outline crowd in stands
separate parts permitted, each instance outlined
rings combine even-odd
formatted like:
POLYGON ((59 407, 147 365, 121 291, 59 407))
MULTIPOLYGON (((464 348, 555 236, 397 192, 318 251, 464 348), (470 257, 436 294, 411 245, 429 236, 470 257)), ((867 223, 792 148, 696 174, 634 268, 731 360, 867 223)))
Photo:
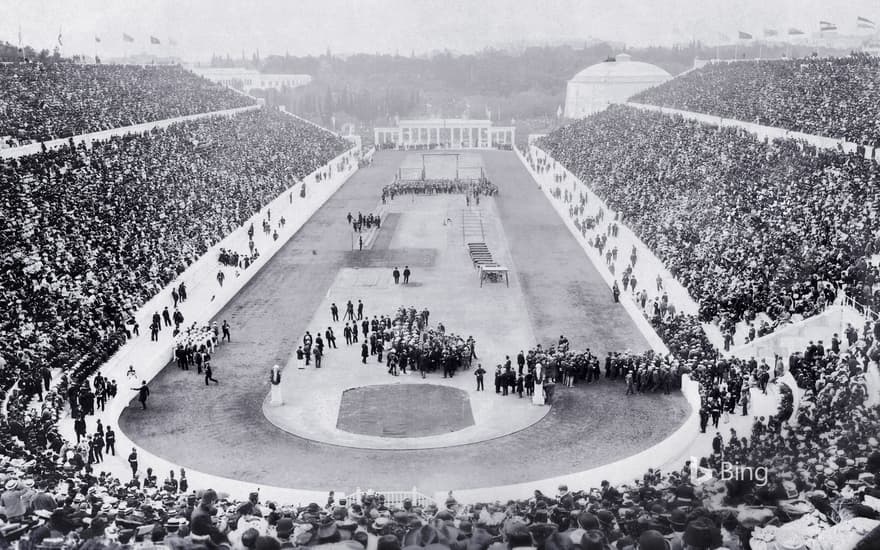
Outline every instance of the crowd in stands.
POLYGON ((709 114, 774 127, 844 140, 872 147, 880 147, 880 110, 875 99, 880 81, 880 57, 853 52, 849 57, 762 60, 727 63, 710 63, 658 86, 632 96, 632 101, 709 114))
POLYGON ((792 140, 762 141, 739 129, 721 129, 676 117, 619 106, 565 127, 545 137, 539 146, 593 189, 647 245, 657 255, 700 305, 700 320, 716 322, 723 328, 742 319, 753 320, 757 312, 765 311, 774 322, 787 322, 795 315, 807 317, 820 311, 842 288, 853 297, 873 299, 872 284, 877 272, 868 262, 877 249, 880 223, 873 213, 879 205, 880 165, 857 156, 822 150, 792 140))
POLYGON ((21 145, 34 141, 44 141, 181 116, 253 105, 253 100, 183 69, 179 66, 92 65, 63 62, 47 64, 36 62, 0 63, 0 142, 7 146, 21 145))
MULTIPOLYGON (((90 550, 163 546, 171 548, 261 550, 314 546, 332 550, 472 550, 749 549, 764 541, 786 549, 805 548, 804 540, 837 523, 855 531, 833 534, 832 548, 849 536, 858 550, 880 547, 880 486, 880 409, 870 406, 864 372, 880 355, 880 325, 854 328, 825 348, 820 341, 787 361, 804 394, 796 414, 786 398, 774 417, 756 419, 751 433, 719 442, 698 465, 715 472, 711 479, 697 481, 695 463, 669 473, 651 469, 630 483, 571 489, 504 502, 460 503, 452 496, 438 503, 393 502, 370 493, 355 501, 330 495, 325 505, 264 502, 256 491, 243 501, 189 483, 171 471, 162 484, 150 469, 142 473, 135 450, 129 456, 130 482, 96 471, 104 453, 116 454, 110 429, 77 430, 78 443, 63 439, 56 428, 61 414, 88 417, 116 394, 117 382, 90 375, 128 338, 140 337, 131 314, 217 241, 291 184, 342 151, 346 144, 315 128, 266 111, 181 124, 146 135, 115 138, 90 148, 70 147, 0 164, 0 173, 9 184, 0 189, 3 246, 0 382, 7 414, 0 427, 0 549, 17 540, 20 549, 79 548, 90 550), (766 470, 766 475, 721 479, 727 463, 766 470), (62 369, 61 382, 52 388, 48 366, 62 369)), ((824 284, 871 293, 866 257, 874 252, 877 172, 859 159, 788 143, 761 143, 734 131, 709 131, 686 121, 615 109, 551 135, 543 145, 617 209, 700 302, 702 319, 747 317, 755 311, 767 311, 776 319, 814 312, 826 300, 824 284)), ((625 352, 604 358, 604 378, 624 380, 635 394, 676 388, 685 372, 699 384, 703 410, 715 420, 753 387, 761 389, 784 366, 723 358, 707 339, 698 318, 677 312, 660 301, 646 315, 670 351, 669 356, 625 352)), ((359 307, 357 321, 389 341, 389 354, 423 365, 461 368, 477 357, 474 341, 428 327, 429 311, 401 308, 393 319, 367 321, 359 307)), ((598 379, 601 360, 588 351, 574 352, 564 337, 549 349, 535 348, 515 360, 539 378, 570 384, 598 379)), ((218 328, 193 326, 178 333, 180 347, 214 348, 218 328)), ((184 320, 162 312, 153 321, 180 330, 184 320)), ((187 293, 182 286, 176 291, 184 308, 187 293)), ((354 323, 354 306, 349 302, 345 315, 354 323)))
MULTIPOLYGON (((86 147, 72 146, 0 162, 0 214, 4 252, 0 277, 0 330, 5 335, 0 344, 0 386, 8 415, 0 430, 17 432, 18 440, 2 438, 4 455, 42 461, 47 458, 37 450, 62 445, 54 425, 61 410, 46 396, 41 414, 32 415, 25 404, 50 387, 45 374, 59 369, 62 374, 54 396, 76 394, 89 385, 88 377, 129 338, 143 337, 132 314, 213 245, 284 190, 343 151, 347 144, 330 134, 286 116, 266 111, 253 111, 230 117, 216 117, 178 124, 143 135, 118 137, 86 147)), ((185 288, 182 283, 175 299, 175 324, 179 327, 184 317, 176 309, 185 307, 185 288)), ((172 322, 168 310, 165 319, 157 312, 152 322, 157 331, 172 322)))

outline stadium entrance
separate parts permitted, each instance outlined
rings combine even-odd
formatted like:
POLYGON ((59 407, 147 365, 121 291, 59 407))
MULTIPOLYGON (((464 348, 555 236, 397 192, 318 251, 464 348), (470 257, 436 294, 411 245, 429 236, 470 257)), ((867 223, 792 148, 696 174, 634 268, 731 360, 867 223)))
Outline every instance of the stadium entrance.
POLYGON ((515 137, 515 127, 494 127, 491 121, 486 119, 427 119, 425 120, 400 120, 397 127, 378 127, 374 129, 374 137, 377 148, 425 149, 445 148, 461 149, 466 148, 511 148, 515 137))

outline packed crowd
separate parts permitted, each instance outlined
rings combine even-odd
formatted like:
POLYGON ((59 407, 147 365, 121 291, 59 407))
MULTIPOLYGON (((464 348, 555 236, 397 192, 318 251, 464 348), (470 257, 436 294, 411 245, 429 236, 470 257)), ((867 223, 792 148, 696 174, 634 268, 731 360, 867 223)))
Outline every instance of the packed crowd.
POLYGON ((614 107, 600 114, 562 128, 544 138, 539 146, 591 187, 657 255, 700 305, 700 318, 723 326, 766 312, 774 322, 787 322, 793 315, 810 316, 821 310, 841 288, 854 297, 873 300, 872 282, 877 270, 868 264, 878 245, 878 222, 873 213, 879 205, 880 166, 857 156, 817 149, 796 141, 763 142, 740 130, 715 128, 685 119, 623 107, 614 107))
POLYGON ((389 372, 406 374, 407 367, 414 372, 421 372, 423 377, 428 373, 442 370, 444 378, 451 377, 459 370, 468 370, 475 355, 475 340, 470 336, 466 338, 447 331, 442 322, 437 324, 436 328, 430 328, 428 322, 430 313, 426 308, 419 312, 413 307, 407 308, 399 307, 386 334, 389 345, 388 358, 389 372))
MULTIPOLYGON (((6 336, 0 344, 0 383, 10 425, 16 425, 22 441, 57 438, 53 423, 59 413, 47 397, 42 414, 33 417, 25 405, 48 387, 43 374, 46 370, 64 373, 55 390, 56 396, 87 386, 89 376, 128 339, 141 336, 134 312, 214 244, 294 182, 336 156, 347 146, 341 140, 292 118, 262 111, 183 123, 145 135, 114 138, 91 147, 64 148, 0 163, 4 185, 0 192, 0 216, 3 220, 3 272, 0 276, 0 329, 6 336)), ((184 320, 176 305, 186 297, 183 284, 176 296, 174 316, 170 311, 156 312, 150 327, 151 334, 173 323, 179 328, 184 320)), ((13 456, 26 451, 13 446, 13 456)))
POLYGON ((17 146, 33 141, 43 141, 187 115, 252 105, 255 101, 200 77, 178 66, 95 65, 63 63, 0 63, 0 142, 8 146, 17 146))
POLYGON ((712 63, 633 96, 632 101, 652 104, 703 113, 844 140, 872 147, 880 147, 880 110, 875 99, 880 80, 880 57, 853 52, 849 57, 746 61, 731 63, 712 63))
POLYGON ((452 193, 463 194, 476 199, 480 196, 493 196, 497 194, 499 187, 484 178, 479 180, 426 179, 418 180, 396 180, 392 183, 383 187, 381 196, 383 204, 389 199, 393 201, 396 195, 414 194, 425 195, 448 194, 452 193))

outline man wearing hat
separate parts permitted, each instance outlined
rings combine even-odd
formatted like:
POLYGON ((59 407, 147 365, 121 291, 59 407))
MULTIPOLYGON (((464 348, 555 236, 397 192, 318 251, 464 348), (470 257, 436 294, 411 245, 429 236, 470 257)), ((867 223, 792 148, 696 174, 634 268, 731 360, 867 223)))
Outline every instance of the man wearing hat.
POLYGON ((0 503, 3 507, 5 515, 8 521, 13 522, 24 515, 26 511, 25 503, 22 498, 26 490, 18 479, 10 479, 4 486, 5 490, 0 497, 0 503))

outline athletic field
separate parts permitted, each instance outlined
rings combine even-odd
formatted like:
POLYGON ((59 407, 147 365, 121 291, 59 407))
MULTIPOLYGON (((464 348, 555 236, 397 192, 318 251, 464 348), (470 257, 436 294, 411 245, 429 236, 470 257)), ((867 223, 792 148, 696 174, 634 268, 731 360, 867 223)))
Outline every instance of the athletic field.
MULTIPOLYGON (((422 166, 420 154, 387 151, 377 153, 373 165, 356 173, 216 318, 232 325, 232 343, 220 346, 212 361, 221 384, 206 387, 192 372, 181 372, 172 364, 151 382, 150 410, 129 405, 119 424, 138 445, 187 468, 261 484, 319 490, 369 486, 383 490, 417 488, 428 491, 519 483, 585 470, 629 456, 663 440, 685 419, 690 409, 680 394, 626 398, 620 381, 557 389, 553 407, 536 407, 516 397, 495 396, 491 375, 495 365, 538 343, 549 346, 563 333, 575 349, 588 348, 603 356, 607 350, 645 350, 648 346, 622 307, 612 302, 610 291, 514 154, 507 151, 465 152, 458 166, 480 167, 501 192, 468 209, 463 195, 401 196, 382 206, 380 193, 401 167, 422 166), (335 301, 343 313, 345 301, 363 299, 366 315, 393 315, 399 305, 430 309, 432 326, 441 320, 448 331, 475 337, 479 359, 488 372, 485 392, 477 392, 471 371, 444 380, 441 375, 391 377, 374 358, 362 365, 358 346, 345 347, 341 323, 330 322, 329 304, 335 301), (479 215, 485 240, 496 259, 510 269, 510 286, 486 283, 483 289, 466 253, 463 222, 479 215), (297 370, 290 360, 305 331, 323 333, 332 323, 340 348, 326 352, 323 369, 297 370), (364 250, 358 250, 345 218, 348 212, 382 212, 382 229, 368 236, 364 250), (270 407, 267 402, 269 368, 274 364, 287 365, 283 374, 284 407, 270 407), (408 265, 414 274, 410 286, 394 285, 390 270, 408 265), (394 404, 383 408, 380 396, 394 397, 394 404), (382 384, 395 387, 383 394, 382 384)), ((429 178, 455 170, 453 156, 425 160, 429 178)))

